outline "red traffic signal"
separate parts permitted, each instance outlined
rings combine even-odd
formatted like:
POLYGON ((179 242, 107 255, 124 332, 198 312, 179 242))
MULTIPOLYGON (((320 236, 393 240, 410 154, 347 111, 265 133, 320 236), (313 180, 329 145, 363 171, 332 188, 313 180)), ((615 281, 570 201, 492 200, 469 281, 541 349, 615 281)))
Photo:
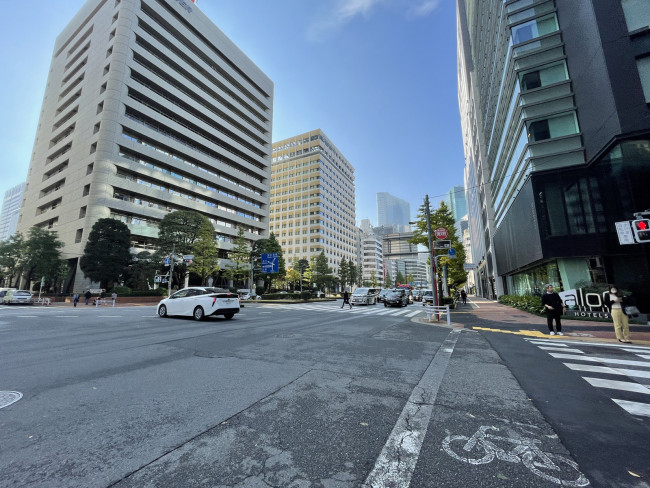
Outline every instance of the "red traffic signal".
POLYGON ((650 242, 650 219, 641 219, 632 221, 632 227, 635 237, 635 241, 639 243, 644 242, 650 242))

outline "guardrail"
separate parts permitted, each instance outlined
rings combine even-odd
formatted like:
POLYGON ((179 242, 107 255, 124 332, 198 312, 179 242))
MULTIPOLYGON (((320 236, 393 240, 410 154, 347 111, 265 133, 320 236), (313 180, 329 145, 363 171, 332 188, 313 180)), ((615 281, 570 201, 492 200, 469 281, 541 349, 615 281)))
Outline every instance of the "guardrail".
POLYGON ((42 298, 37 298, 32 300, 32 303, 36 305, 50 306, 51 304, 52 303, 50 298, 46 297, 42 298))
POLYGON ((427 316, 427 320, 430 321, 432 317, 435 313, 436 317, 436 320, 440 321, 440 315, 445 314, 446 316, 447 325, 451 327, 450 313, 450 309, 449 305, 441 306, 425 305, 425 312, 427 316))

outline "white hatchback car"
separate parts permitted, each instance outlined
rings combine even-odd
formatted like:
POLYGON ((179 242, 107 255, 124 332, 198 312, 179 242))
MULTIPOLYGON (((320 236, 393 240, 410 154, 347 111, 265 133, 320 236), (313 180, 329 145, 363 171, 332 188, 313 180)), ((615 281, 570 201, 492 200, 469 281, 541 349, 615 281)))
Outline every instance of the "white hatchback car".
POLYGON ((160 301, 157 307, 157 313, 160 317, 173 316, 188 316, 192 317, 196 320, 203 320, 205 317, 213 315, 222 315, 228 320, 232 319, 240 310, 239 296, 226 290, 208 287, 188 287, 177 291, 167 298, 160 301))

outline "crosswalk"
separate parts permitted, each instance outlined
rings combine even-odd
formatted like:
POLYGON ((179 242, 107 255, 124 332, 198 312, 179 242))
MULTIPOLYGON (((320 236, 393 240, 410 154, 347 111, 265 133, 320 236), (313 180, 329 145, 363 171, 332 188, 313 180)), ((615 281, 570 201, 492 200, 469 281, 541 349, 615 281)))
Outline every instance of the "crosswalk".
POLYGON ((341 313, 357 315, 390 316, 403 316, 407 318, 413 317, 424 312, 423 307, 419 306, 414 310, 412 305, 404 308, 398 308, 386 307, 378 305, 361 306, 355 306, 350 309, 347 305, 341 309, 341 305, 323 304, 297 304, 293 305, 283 304, 266 304, 261 308, 268 308, 289 310, 296 311, 310 311, 326 313, 341 313))
POLYGON ((578 343, 569 341, 534 339, 526 339, 532 344, 536 345, 553 357, 562 361, 565 366, 581 375, 583 379, 593 386, 601 389, 617 404, 631 414, 642 417, 650 417, 650 347, 607 343, 578 343))

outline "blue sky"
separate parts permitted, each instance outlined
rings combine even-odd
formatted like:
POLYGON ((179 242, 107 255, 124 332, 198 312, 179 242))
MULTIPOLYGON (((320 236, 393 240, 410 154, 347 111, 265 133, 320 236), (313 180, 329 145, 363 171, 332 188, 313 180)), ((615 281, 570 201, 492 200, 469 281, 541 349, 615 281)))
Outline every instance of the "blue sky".
MULTIPOLYGON (((428 193, 435 206, 452 186, 463 184, 463 151, 457 98, 455 1, 449 0, 198 0, 198 7, 275 82, 273 140, 278 140, 320 127, 356 169, 356 221, 366 218, 377 224, 376 193, 385 191, 410 202, 413 217, 428 193)), ((0 78, 0 172, 0 199, 6 190, 26 180, 42 100, 55 38, 82 5, 81 0, 40 0, 13 2, 0 0, 3 12, 0 22, 0 60, 4 73, 0 78)))

